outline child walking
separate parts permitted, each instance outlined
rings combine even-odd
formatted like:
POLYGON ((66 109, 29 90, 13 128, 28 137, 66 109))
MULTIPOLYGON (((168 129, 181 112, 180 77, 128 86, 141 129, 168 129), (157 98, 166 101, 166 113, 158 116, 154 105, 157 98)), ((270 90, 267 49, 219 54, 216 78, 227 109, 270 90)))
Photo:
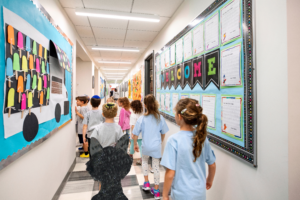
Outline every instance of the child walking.
POLYGON ((98 109, 98 108, 101 103, 101 99, 98 95, 94 95, 91 99, 90 103, 91 101, 92 110, 88 112, 84 115, 83 126, 83 140, 86 147, 89 147, 84 149, 84 154, 81 154, 80 157, 89 157, 90 139, 91 134, 95 127, 101 123, 104 123, 105 120, 102 114, 102 111, 98 109))
MULTIPOLYGON (((93 137, 97 139, 102 147, 103 148, 107 147, 108 146, 115 146, 119 139, 124 135, 122 130, 119 125, 117 125, 114 121, 114 117, 117 117, 118 107, 116 104, 112 103, 108 103, 103 105, 102 109, 103 113, 103 115, 105 118, 105 122, 101 123, 97 126, 95 128, 91 135, 91 139, 93 137)), ((99 184, 99 191, 101 188, 101 184, 99 184)))
POLYGON ((78 115, 78 135, 79 141, 82 145, 84 143, 83 140, 83 135, 82 137, 83 129, 83 123, 84 115, 90 110, 87 105, 88 103, 88 98, 85 96, 79 96, 75 98, 77 99, 76 100, 77 106, 80 106, 80 109, 77 109, 76 105, 75 108, 75 112, 77 117, 78 115))
POLYGON ((161 163, 161 165, 167 168, 165 176, 163 195, 163 200, 169 200, 169 192, 171 188, 171 199, 189 199, 206 200, 206 193, 205 189, 209 190, 212 186, 216 169, 215 159, 216 160, 214 153, 210 146, 208 139, 206 138, 207 134, 206 128, 208 119, 202 112, 203 110, 198 101, 188 98, 185 99, 181 99, 177 104, 175 108, 175 118, 176 122, 180 127, 180 131, 177 133, 169 137, 166 145, 161 163), (206 172, 205 163, 208 163, 208 175, 206 178, 206 172))
POLYGON ((130 107, 130 103, 127 97, 123 97, 118 99, 118 105, 123 108, 120 110, 119 119, 119 124, 121 127, 123 131, 125 131, 126 134, 129 135, 130 125, 130 114, 131 116, 130 107))
MULTIPOLYGON (((130 103, 130 106, 133 112, 130 117, 131 134, 131 138, 134 138, 133 137, 133 132, 135 125, 137 121, 143 114, 143 106, 140 100, 135 100, 130 103)), ((135 163, 138 165, 141 165, 142 155, 142 147, 141 149, 142 143, 142 134, 139 134, 137 142, 138 144, 141 157, 141 159, 135 163)), ((130 151, 130 155, 132 155, 133 157, 134 151, 134 144, 133 139, 131 139, 130 151)))
POLYGON ((159 105, 154 96, 152 94, 145 96, 144 103, 145 107, 147 111, 144 116, 140 117, 137 122, 135 126, 133 131, 134 137, 134 148, 136 152, 140 151, 137 143, 138 137, 142 132, 143 141, 142 139, 142 167, 145 180, 143 187, 143 190, 150 190, 150 185, 148 177, 148 161, 150 155, 152 158, 152 167, 154 171, 154 184, 155 184, 154 188, 151 188, 151 193, 154 195, 155 199, 160 199, 159 182, 160 180, 159 161, 161 157, 161 144, 165 137, 165 133, 169 131, 169 129, 166 123, 164 118, 159 113, 158 109, 159 105))

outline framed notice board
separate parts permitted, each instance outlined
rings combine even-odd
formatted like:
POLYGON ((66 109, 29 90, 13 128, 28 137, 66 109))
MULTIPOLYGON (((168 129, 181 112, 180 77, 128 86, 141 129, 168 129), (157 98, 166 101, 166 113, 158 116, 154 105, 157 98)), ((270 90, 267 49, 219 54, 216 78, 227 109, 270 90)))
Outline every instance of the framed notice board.
POLYGON ((179 100, 183 98, 192 98, 197 100, 203 108, 203 112, 208 118, 208 138, 210 142, 257 168, 256 134, 256 101, 255 66, 254 27, 253 4, 253 0, 216 0, 160 50, 155 55, 155 76, 156 98, 160 104, 160 112, 167 119, 175 124, 174 108, 179 100))

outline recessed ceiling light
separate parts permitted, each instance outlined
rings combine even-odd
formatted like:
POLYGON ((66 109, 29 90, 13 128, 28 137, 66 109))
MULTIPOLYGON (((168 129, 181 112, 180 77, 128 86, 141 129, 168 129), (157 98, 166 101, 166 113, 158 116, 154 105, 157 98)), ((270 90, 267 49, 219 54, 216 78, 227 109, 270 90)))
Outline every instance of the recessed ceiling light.
POLYGON ((108 63, 121 64, 131 64, 131 62, 121 61, 97 61, 100 63, 108 63))
POLYGON ((139 49, 127 48, 115 48, 101 47, 94 47, 91 49, 95 50, 110 51, 124 51, 135 52, 139 52, 139 49))
POLYGON ((114 19, 129 20, 141 21, 154 22, 158 22, 160 21, 160 17, 158 16, 146 14, 129 13, 125 12, 108 11, 102 10, 87 9, 81 8, 76 8, 75 11, 76 15, 85 16, 95 17, 108 18, 114 19))

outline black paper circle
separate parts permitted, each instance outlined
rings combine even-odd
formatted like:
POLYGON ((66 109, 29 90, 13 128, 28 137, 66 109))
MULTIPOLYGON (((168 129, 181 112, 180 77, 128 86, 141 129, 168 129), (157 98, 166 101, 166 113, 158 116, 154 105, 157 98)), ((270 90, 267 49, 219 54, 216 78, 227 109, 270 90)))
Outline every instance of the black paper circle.
POLYGON ((35 114, 31 112, 31 115, 28 114, 25 118, 23 126, 23 134, 24 138, 27 142, 31 142, 36 136, 38 132, 39 128, 39 123, 37 118, 35 114))
POLYGON ((60 104, 57 103, 55 109, 55 118, 57 123, 60 122, 61 114, 61 108, 60 104))

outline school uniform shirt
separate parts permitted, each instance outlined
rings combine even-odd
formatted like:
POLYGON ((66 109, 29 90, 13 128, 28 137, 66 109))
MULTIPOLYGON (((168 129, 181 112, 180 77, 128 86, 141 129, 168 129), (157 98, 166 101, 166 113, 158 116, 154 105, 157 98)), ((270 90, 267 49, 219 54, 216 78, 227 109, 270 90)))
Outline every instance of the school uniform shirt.
POLYGON ((118 125, 115 123, 108 123, 104 122, 97 126, 96 126, 91 135, 91 139, 93 137, 97 139, 102 147, 103 148, 107 147, 108 146, 115 146, 119 139, 124 135, 122 130, 119 125, 118 125))
POLYGON ((119 97, 119 93, 118 92, 114 92, 113 97, 115 98, 113 99, 118 99, 119 97))
POLYGON ((121 108, 119 116, 119 124, 122 130, 126 130, 130 129, 130 118, 131 112, 129 110, 127 111, 123 108, 121 108))
POLYGON ((89 139, 95 127, 101 123, 103 123, 105 122, 105 118, 103 117, 102 112, 101 110, 92 110, 88 112, 84 115, 84 117, 83 124, 88 126, 87 131, 87 136, 89 139))
POLYGON ((137 121, 135 126, 133 132, 134 135, 139 136, 141 132, 143 138, 142 143, 142 151, 143 155, 152 156, 150 157, 157 158, 161 158, 161 134, 166 134, 169 130, 169 129, 162 115, 160 115, 160 119, 159 121, 151 114, 152 115, 144 116, 140 117, 137 121))
MULTIPOLYGON (((130 116, 130 127, 133 126, 135 126, 137 121, 139 118, 140 117, 144 115, 142 113, 138 114, 132 113, 130 116)), ((142 134, 139 134, 138 139, 142 139, 142 134)))
POLYGON ((206 200, 206 172, 205 163, 211 165, 215 162, 216 158, 207 138, 204 143, 200 157, 197 158, 196 162, 194 162, 193 147, 193 139, 194 133, 190 131, 181 131, 169 137, 163 155, 162 159, 160 164, 171 170, 175 170, 175 177, 174 177, 171 189, 171 198, 175 200, 187 199, 192 200, 206 200))
MULTIPOLYGON (((83 119, 81 118, 77 115, 78 117, 78 134, 82 134, 83 130, 83 119)), ((90 108, 86 106, 84 106, 80 107, 80 110, 78 110, 79 113, 83 116, 88 112, 90 111, 90 108)))

